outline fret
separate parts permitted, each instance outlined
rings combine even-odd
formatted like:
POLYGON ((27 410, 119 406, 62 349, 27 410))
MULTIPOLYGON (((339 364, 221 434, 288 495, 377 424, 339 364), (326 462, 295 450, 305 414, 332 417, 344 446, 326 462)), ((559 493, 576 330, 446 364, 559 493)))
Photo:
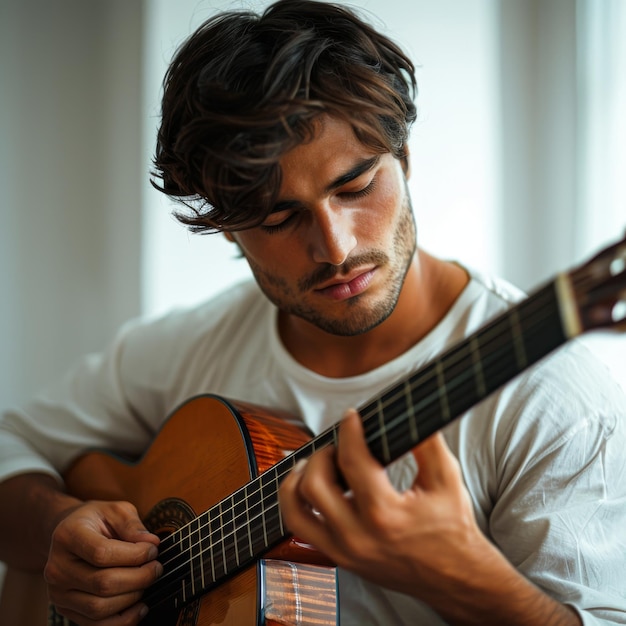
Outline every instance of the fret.
POLYGON ((248 489, 249 485, 246 485, 244 491, 244 495, 246 502, 246 522, 245 524, 247 533, 248 549, 249 555, 251 558, 254 557, 254 553, 253 546, 251 530, 250 505, 250 500, 248 494, 248 489))
POLYGON ((278 531, 281 537, 285 536, 286 533, 282 517, 278 508, 278 489, 280 482, 278 476, 278 467, 275 466, 272 471, 275 475, 275 483, 272 498, 273 501, 272 506, 274 506, 274 501, 276 507, 275 509, 278 520, 278 531))
POLYGON ((387 436, 387 430, 385 422, 385 415, 383 406, 381 398, 377 402, 377 411, 379 427, 379 431, 382 442, 382 446, 383 460, 386 466, 390 462, 391 458, 389 447, 389 442, 387 436))
POLYGON ((481 398, 486 397, 486 388, 483 369, 482 368, 482 363, 479 344, 476 337, 472 336, 469 343, 470 351, 472 358, 473 368, 475 379, 477 395, 481 398))
POLYGON ((508 340, 510 329, 509 314, 506 315, 483 329, 476 334, 476 340, 480 348, 482 369, 486 383, 486 390, 487 394, 513 378, 520 371, 514 358, 511 358, 511 349, 508 340))
MULTIPOLYGON (((555 285, 551 283, 541 291, 544 311, 533 311, 532 320, 530 315, 523 315, 525 331, 525 345, 529 364, 533 363, 566 341, 566 337, 563 329, 555 285)), ((529 305, 523 302, 520 310, 530 309, 529 305)))
POLYGON ((200 539, 199 518, 195 518, 189 525, 190 531, 190 550, 191 572, 191 592, 192 596, 195 596, 197 592, 196 587, 196 580, 200 581, 201 585, 204 585, 204 580, 203 563, 201 551, 200 539))
POLYGON ((520 371, 524 369, 528 363, 524 343, 523 333, 520 321, 518 309, 515 308, 511 310, 509 317, 511 324, 513 344, 516 357, 517 364, 520 371))
MULTIPOLYGON (((214 545, 212 541, 209 512, 206 512, 199 517, 200 541, 200 552, 202 556, 202 568, 203 576, 205 575, 207 560, 210 568, 210 582, 213 583, 216 581, 214 558, 214 545)), ((203 585, 206 589, 206 584, 203 577, 203 585)))
POLYGON ((438 360, 435 365, 441 406, 441 411, 443 419, 447 423, 450 419, 450 410, 448 402, 448 394, 442 360, 438 360))
POLYGON ((276 501, 266 508, 265 514, 268 526, 268 540, 270 545, 272 545, 287 535, 284 526, 277 501, 276 501))
POLYGON ((266 547, 273 544, 279 538, 285 536, 285 532, 283 524, 282 517, 276 514, 279 482, 278 477, 278 470, 283 467, 284 461, 264 472, 260 477, 261 483, 261 497, 263 504, 263 513, 266 547))
POLYGON ((414 404, 413 403, 411 387, 408 380, 403 383, 404 389, 404 399, 407 409, 407 413, 410 437, 412 443, 417 443, 419 440, 419 434, 418 430, 414 404))
MULTIPOLYGON (((181 552, 183 555, 187 554, 191 555, 190 525, 188 524, 180 528, 179 532, 181 537, 180 543, 181 545, 181 552)), ((186 574, 181 577, 181 590, 183 603, 187 603, 187 586, 191 583, 189 582, 186 574)), ((190 578, 193 578, 192 563, 192 559, 188 559, 186 564, 190 566, 189 573, 190 578)))
POLYGON ((218 580, 227 574, 225 549, 224 548, 224 536, 221 509, 222 511, 222 503, 220 502, 210 510, 210 535, 213 548, 212 573, 214 580, 218 580))
POLYGON ((236 494, 239 498, 238 502, 234 503, 233 510, 234 514, 233 537, 233 541, 236 564, 239 568, 241 559, 240 555, 248 550, 240 546, 241 541, 246 542, 248 537, 247 529, 246 526, 242 526, 239 520, 245 516, 247 520, 247 503, 245 499, 245 489, 236 494))
POLYGON ((247 497, 248 503, 248 519, 249 531, 250 553, 251 556, 258 554, 264 549, 268 547, 266 525, 265 527, 264 504, 262 498, 261 483, 259 478, 250 484, 250 492, 247 497))
POLYGON ((236 545, 235 528, 233 509, 233 498, 232 496, 221 502, 222 534, 222 542, 224 558, 224 571, 228 574, 235 570, 238 557, 236 545))
POLYGON ((450 350, 443 360, 445 367, 445 374, 447 382, 447 394, 449 410, 452 417, 456 417, 481 398, 478 394, 474 366, 474 355, 469 344, 463 344, 450 350))
POLYGON ((254 557, 260 554, 269 547, 267 540, 267 535, 265 527, 265 514, 261 512, 255 517, 251 517, 250 524, 250 538, 252 547, 251 552, 254 557))
POLYGON ((331 444, 337 445, 338 439, 338 423, 337 423, 313 439, 304 446, 302 448, 296 456, 297 461, 301 458, 308 458, 316 451, 326 447, 331 444))

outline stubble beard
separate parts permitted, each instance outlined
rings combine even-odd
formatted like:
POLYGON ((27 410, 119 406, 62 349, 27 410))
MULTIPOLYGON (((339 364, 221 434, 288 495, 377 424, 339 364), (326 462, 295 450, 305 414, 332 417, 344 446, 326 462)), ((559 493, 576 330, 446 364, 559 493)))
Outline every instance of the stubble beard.
POLYGON ((388 318, 396 307, 404 282, 416 251, 416 225, 409 197, 407 195, 393 236, 393 259, 387 254, 381 251, 366 252, 350 259, 340 267, 327 265, 321 267, 311 275, 299 281, 297 292, 293 289, 281 278, 267 273, 249 260, 250 266, 259 286, 269 300, 283 312, 300 318, 331 334, 339 336, 355 336, 366 332, 376 327, 388 318), (389 284, 383 297, 367 307, 362 306, 362 300, 367 296, 367 292, 344 301, 349 310, 339 318, 329 317, 316 309, 298 301, 302 294, 338 274, 348 274, 352 268, 372 263, 390 269, 389 284))

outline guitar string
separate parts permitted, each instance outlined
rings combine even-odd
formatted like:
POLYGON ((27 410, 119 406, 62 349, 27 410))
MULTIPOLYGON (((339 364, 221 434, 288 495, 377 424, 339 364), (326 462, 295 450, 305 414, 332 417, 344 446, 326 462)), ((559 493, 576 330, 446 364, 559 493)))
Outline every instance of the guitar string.
MULTIPOLYGON (((263 474, 238 490, 224 500, 231 500, 231 505, 222 511, 221 518, 225 512, 233 513, 232 519, 227 523, 235 528, 231 532, 224 534, 222 529, 212 532, 205 538, 200 537, 200 530, 210 526, 210 522, 188 532, 190 546, 179 551, 168 561, 162 561, 165 567, 176 560, 183 558, 186 553, 191 553, 191 560, 200 557, 207 552, 213 551, 216 546, 223 546, 224 552, 233 550, 237 550, 237 531, 252 524, 277 505, 277 500, 267 507, 266 502, 271 499, 277 498, 277 493, 272 493, 267 498, 262 495, 263 486, 249 494, 248 498, 253 495, 261 494, 261 499, 253 507, 261 506, 261 513, 250 519, 249 510, 238 516, 234 513, 235 507, 244 501, 236 501, 236 496, 251 484, 259 482, 263 474), (191 545, 191 533, 198 533, 200 540, 191 545), (202 547, 202 543, 208 538, 210 543, 207 547, 202 547), (193 549, 201 546, 197 555, 193 556, 193 549), (240 522, 245 517, 245 523, 243 527, 240 522), (234 540, 229 544, 225 543, 230 539, 234 540), (215 535, 221 535, 216 540, 215 535)), ((496 354, 500 348, 493 349, 500 339, 511 336, 511 332, 509 316, 505 315, 501 318, 494 320, 495 324, 482 329, 483 339, 489 335, 489 340, 480 344, 481 361, 484 362, 489 357, 496 354)), ((468 343, 454 347, 447 353, 443 355, 436 361, 444 361, 449 353, 455 355, 445 364, 447 369, 468 360, 472 356, 468 343)), ((432 371, 432 363, 422 370, 415 373, 415 380, 409 384, 412 391, 417 390, 428 382, 432 382, 437 376, 436 371, 432 371)), ((267 471, 275 471, 276 475, 271 482, 279 482, 292 468, 295 463, 292 458, 295 454, 282 460, 267 471), (278 474, 279 466, 288 465, 283 472, 278 474), (294 462, 285 464, 290 458, 294 462)), ((528 322, 531 317, 537 313, 545 312, 545 306, 541 305, 542 298, 535 298, 530 301, 526 300, 520 303, 532 305, 526 307, 524 322, 528 322)), ((373 423, 377 431, 375 437, 369 443, 373 444, 378 439, 389 438, 389 434, 394 431, 393 420, 400 418, 403 423, 405 419, 404 411, 388 422, 386 431, 381 432, 378 422, 373 423)), ((168 540, 176 542, 164 550, 160 556, 177 546, 183 538, 177 540, 172 536, 180 534, 194 522, 191 522, 171 535, 164 539, 164 543, 168 540)), ((387 408, 405 397, 405 392, 401 391, 389 398, 382 407, 387 408)), ((426 404, 436 408, 435 404, 441 394, 436 390, 423 399, 422 403, 429 399, 426 404)), ((448 390, 456 389, 460 385, 456 382, 467 376, 457 375, 446 384, 448 390)), ((186 561, 169 572, 160 580, 164 580, 179 569, 190 564, 186 561)), ((378 412, 377 408, 370 413, 361 415, 364 422, 375 416, 378 412)), ((439 413, 427 421, 440 422, 439 413)), ((316 438, 316 440, 334 430, 336 425, 316 438)), ((546 299, 554 300, 553 292, 549 292, 546 299)), ((174 582, 184 581, 185 576, 176 578, 174 582)), ((308 442, 303 448, 311 447, 313 442, 308 442)), ((545 320, 554 316, 552 315, 545 315, 545 320)), ((531 330, 532 326, 526 328, 526 334, 531 330)), ((420 419, 423 430, 425 421, 420 419)), ((223 569, 226 570, 228 564, 223 564, 223 569)), ((540 325, 541 319, 533 324, 540 325)), ((507 340, 502 345, 510 345, 507 340)), ((205 516, 207 512, 198 517, 205 516)), ((195 523, 200 518, 195 518, 195 523)), ((481 334, 480 328, 477 334, 481 334)), ((225 577, 229 572, 225 571, 225 577)))
MULTIPOLYGON (((203 552, 211 550, 217 545, 226 544, 226 539, 235 539, 230 545, 226 546, 226 548, 230 549, 235 547, 236 541, 236 534, 238 529, 239 531, 242 527, 237 524, 241 521, 241 517, 237 518, 235 514, 232 519, 227 523, 234 526, 234 530, 228 534, 224 534, 222 528, 220 532, 218 531, 222 536, 218 538, 217 542, 209 544, 208 548, 201 549, 197 556, 201 556, 203 552)), ((235 498, 237 491, 229 497, 232 501, 232 506, 226 509, 226 512, 234 512, 234 507, 242 502, 236 502, 235 498)), ((191 545, 189 549, 184 549, 175 555, 175 559, 178 559, 187 552, 193 552, 193 548, 197 547, 198 543, 191 545)), ((415 383, 421 384, 425 380, 433 377, 431 372, 429 372, 424 376, 418 377, 414 383, 414 390, 415 388, 415 383)), ((500 338, 504 335, 509 335, 511 331, 507 331, 503 333, 497 333, 491 337, 491 343, 496 343, 493 341, 500 338)), ((277 481, 284 476, 287 472, 291 470, 292 466, 291 464, 281 475, 277 473, 275 478, 271 481, 273 482, 277 481)), ((458 354, 455 360, 458 364, 462 359, 466 359, 468 355, 462 355, 461 359, 458 354)), ((392 404, 397 398, 397 396, 388 400, 387 405, 392 404)), ((264 502, 263 497, 259 503, 253 506, 263 506, 264 502)), ((482 352, 488 355, 489 351, 483 349, 488 344, 484 344, 482 352)), ((500 329, 497 323, 496 326, 491 328, 491 331, 500 329)), ((199 526, 197 530, 194 530, 190 532, 199 532, 203 527, 199 526)), ((364 421, 373 415, 364 415, 364 421)), ((429 394, 429 396, 437 395, 438 397, 439 393, 435 393, 433 394, 429 394)), ((454 386, 450 383, 447 387, 451 388, 454 386)), ((274 468, 270 468, 269 472, 273 469, 278 469, 276 465, 274 468)), ((213 539, 213 535, 209 535, 209 540, 213 539)), ((277 494, 272 493, 269 497, 273 497, 277 494)), ((386 433, 383 433, 379 436, 381 437, 386 435, 386 433)), ((287 459, 283 459, 280 463, 284 465, 283 462, 287 459)), ((183 563, 180 567, 187 565, 187 563, 183 563)), ((251 521, 254 521, 254 519, 258 519, 259 515, 251 521)), ((239 492, 243 491, 243 487, 242 489, 238 490, 239 492)), ((201 546, 202 538, 199 542, 201 546)), ((166 565, 170 562, 166 561, 165 564, 166 565)), ((505 317, 505 319, 500 321, 507 321, 505 317)), ((224 516, 224 510, 221 515, 224 516)), ((253 495, 254 491, 250 494, 253 495)), ((190 524, 186 525, 190 527, 190 524)), ((197 519, 193 521, 197 521, 198 517, 197 519)), ((246 514, 249 515, 249 512, 246 514)), ((543 310, 545 311, 545 307, 543 310)), ((275 506, 274 504, 271 506, 275 506)))

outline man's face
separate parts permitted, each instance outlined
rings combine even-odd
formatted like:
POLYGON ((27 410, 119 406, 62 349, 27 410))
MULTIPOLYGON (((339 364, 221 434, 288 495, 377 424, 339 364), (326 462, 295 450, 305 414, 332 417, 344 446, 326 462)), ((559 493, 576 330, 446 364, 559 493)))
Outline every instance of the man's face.
POLYGON ((314 139, 290 151, 281 161, 283 177, 278 204, 261 226, 227 235, 238 243, 264 293, 284 314, 296 316, 329 333, 348 336, 365 332, 386 319, 394 309, 407 271, 415 253, 416 240, 415 225, 401 162, 389 154, 376 154, 359 142, 348 123, 327 117, 322 119, 314 139))

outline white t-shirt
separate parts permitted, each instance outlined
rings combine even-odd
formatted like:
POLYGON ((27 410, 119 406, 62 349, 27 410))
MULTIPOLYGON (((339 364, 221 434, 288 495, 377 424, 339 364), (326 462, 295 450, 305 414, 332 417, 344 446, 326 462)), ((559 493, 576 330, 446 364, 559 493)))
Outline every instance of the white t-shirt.
MULTIPOLYGON (((98 447, 138 456, 146 448, 165 419, 185 400, 207 392, 284 410, 301 417, 315 435, 336 422, 347 407, 364 405, 373 395, 422 366, 452 344, 464 338, 523 295, 508 284, 474 273, 469 284, 437 327, 410 350, 380 368, 355 377, 334 380, 313 373, 295 361, 282 345, 277 330, 276 310, 252 282, 243 283, 202 306, 128 324, 105 353, 86 357, 64 380, 18 411, 7 412, 0 423, 0 479, 26 471, 62 472, 86 448, 98 447)), ((576 340, 533 367, 444 429, 446 440, 459 461, 481 530, 495 543, 517 569, 552 596, 577 608, 586 625, 626 622, 626 399, 605 368, 576 340)), ((382 589, 341 570, 339 576, 341 621, 343 625, 443 624, 439 617, 416 599, 382 589)), ((398 489, 410 485, 416 470, 412 455, 406 455, 388 469, 398 489)))

